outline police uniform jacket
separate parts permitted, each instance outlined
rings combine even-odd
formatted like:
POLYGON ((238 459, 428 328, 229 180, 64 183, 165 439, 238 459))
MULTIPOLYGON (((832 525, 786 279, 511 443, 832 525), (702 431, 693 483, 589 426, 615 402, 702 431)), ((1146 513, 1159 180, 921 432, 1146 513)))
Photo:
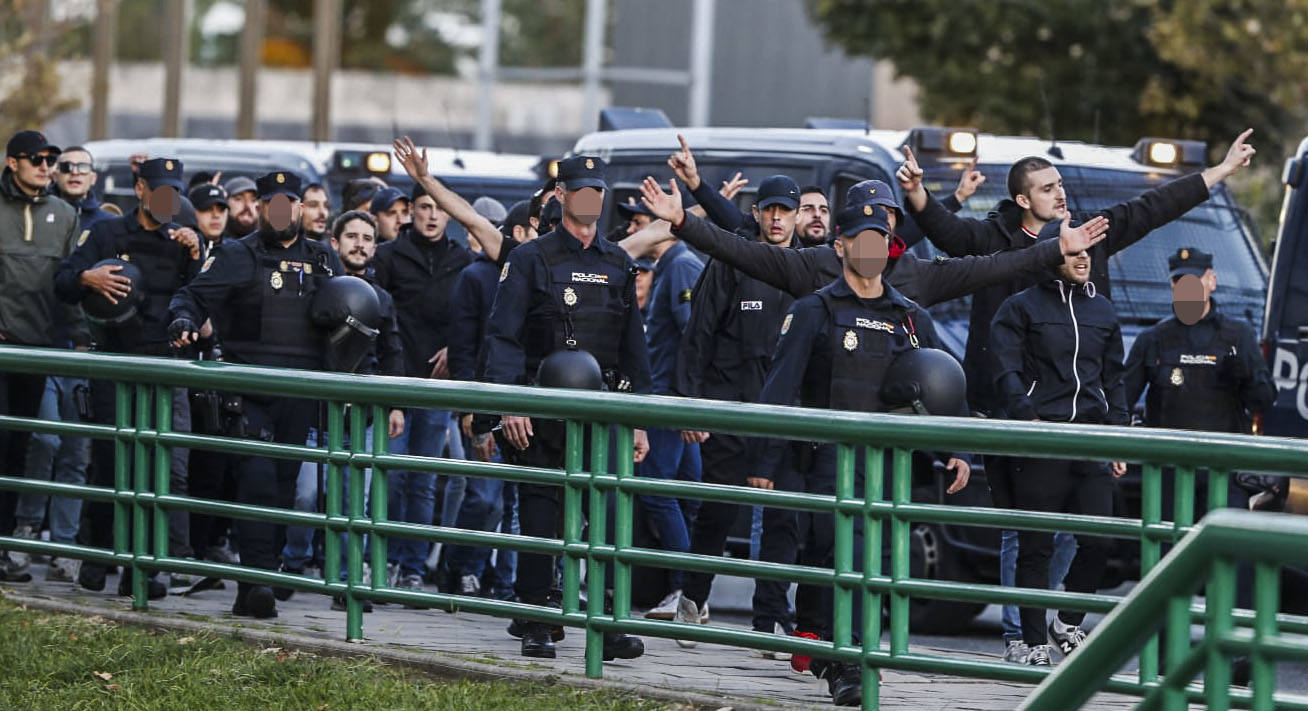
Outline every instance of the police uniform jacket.
POLYGON ((394 297, 406 363, 405 371, 408 376, 427 378, 431 370, 430 359, 450 342, 451 303, 454 283, 461 271, 473 261, 468 250, 446 236, 434 241, 428 240, 409 225, 402 229, 396 239, 378 246, 373 262, 377 283, 394 297))
MULTIPOLYGON (((1210 197, 1202 175, 1194 174, 1171 181, 1130 200, 1100 211, 1073 213, 1073 225, 1100 215, 1107 217, 1110 223, 1106 238, 1088 251, 1092 258, 1091 277, 1100 296, 1112 298, 1107 258, 1140 240, 1151 231, 1176 219, 1210 197)), ((1036 242, 1021 229, 1022 208, 1010 199, 1004 199, 983 219, 960 218, 929 194, 923 211, 913 211, 911 205, 905 205, 911 216, 933 244, 951 257, 991 254, 1000 251, 1028 248, 1036 242)), ((1017 278, 978 290, 973 296, 964 364, 969 386, 969 404, 975 410, 990 412, 995 401, 994 382, 994 364, 988 351, 990 323, 999 307, 1010 296, 1031 286, 1041 279, 1017 278)), ((1061 223, 1054 221, 1045 226, 1038 235, 1041 240, 1057 238, 1061 223)))
MULTIPOLYGON (((906 251, 890 260, 882 278, 905 297, 925 307, 969 294, 982 288, 1016 279, 1029 279, 1033 284, 1064 261, 1056 239, 1031 249, 952 259, 923 260, 906 251)), ((709 256, 727 263, 747 275, 784 290, 797 298, 809 294, 842 276, 842 265, 833 248, 826 246, 792 249, 744 239, 694 215, 687 214, 682 225, 673 230, 675 236, 709 256)), ((892 254, 903 249, 903 242, 895 238, 892 244, 892 254)))
POLYGON ((1271 406, 1277 392, 1270 371, 1260 353, 1253 329, 1248 323, 1229 318, 1219 311, 1215 301, 1210 301, 1210 312, 1194 325, 1186 326, 1173 316, 1142 332, 1134 343, 1126 362, 1125 387, 1126 402, 1133 405, 1146 390, 1145 421, 1149 426, 1237 433, 1249 433, 1252 414, 1271 406))
POLYGON ((1009 419, 1125 425, 1129 419, 1123 385, 1123 343, 1116 311, 1110 300, 1097 293, 1092 281, 1082 286, 1068 284, 1059 279, 1051 279, 1016 294, 1002 304, 991 326, 991 349, 999 365, 994 380, 1009 419))
MULTIPOLYGON (((479 380, 484 366, 484 342, 485 326, 491 310, 500 269, 490 258, 481 253, 460 274, 455 283, 451 307, 450 339, 448 349, 448 363, 451 379, 467 381, 479 380)), ((514 241, 506 238, 506 244, 514 241)))
POLYGON ((324 368, 325 334, 310 319, 310 307, 320 281, 344 273, 337 254, 326 245, 300 236, 287 247, 256 231, 240 240, 223 240, 205 260, 197 277, 177 292, 170 305, 171 317, 188 319, 198 326, 211 316, 222 338, 224 359, 241 363, 310 369, 324 368))
POLYGON ((78 282, 81 274, 102 260, 118 258, 136 265, 142 272, 144 284, 138 286, 144 292, 135 317, 117 325, 96 325, 97 345, 106 351, 160 355, 170 354, 167 329, 172 320, 168 307, 175 292, 194 278, 200 267, 200 259, 192 257, 190 249, 169 236, 169 230, 181 229, 176 223, 166 223, 153 230, 144 229, 139 220, 140 208, 136 207, 125 215, 97 222, 76 249, 60 266, 54 277, 56 293, 66 303, 79 303, 92 291, 78 282))
POLYGON ((508 253, 500 276, 487 327, 485 381, 520 385, 533 382, 539 362, 551 352, 564 347, 564 313, 570 311, 578 348, 594 355, 603 370, 619 372, 637 394, 651 391, 650 370, 642 317, 636 302, 632 260, 623 250, 597 235, 587 248, 561 224, 553 231, 525 244, 505 241, 508 253))
MULTIPOLYGON (((770 369, 759 402, 776 405, 796 405, 812 408, 880 412, 891 409, 879 398, 885 371, 899 354, 916 347, 942 348, 929 313, 888 284, 882 296, 871 300, 858 297, 843 278, 795 302, 783 322, 770 369)), ((771 478, 773 469, 783 461, 784 440, 770 439, 756 460, 758 476, 771 478)))
POLYGON ((683 334, 689 324, 694 287, 703 269, 703 263, 683 243, 673 244, 659 259, 655 266, 649 300, 646 328, 654 394, 668 394, 672 392, 677 364, 677 356, 683 334))

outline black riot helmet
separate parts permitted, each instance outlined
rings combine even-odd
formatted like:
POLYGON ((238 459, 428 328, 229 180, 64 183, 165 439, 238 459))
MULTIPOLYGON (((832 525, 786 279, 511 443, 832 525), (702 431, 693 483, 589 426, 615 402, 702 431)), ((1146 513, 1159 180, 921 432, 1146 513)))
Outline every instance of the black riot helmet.
POLYGON ((82 308, 90 320, 101 325, 110 326, 120 325, 134 318, 145 298, 143 273, 138 266, 122 259, 113 258, 103 260, 95 264, 92 269, 110 265, 123 267, 117 274, 129 279, 131 283, 129 293, 125 296, 117 299, 117 303, 113 303, 98 291, 88 289, 82 301, 82 308))
POLYGON ((328 368, 338 372, 355 372, 377 337, 383 318, 380 300, 373 286, 363 279, 353 276, 334 276, 322 283, 315 293, 309 316, 315 324, 328 330, 326 359, 328 368))
POLYGON ((604 379, 600 365, 593 355, 583 350, 564 349, 555 351, 542 360, 539 366, 535 384, 545 387, 598 390, 604 389, 604 379))
POLYGON ((956 416, 965 414, 966 386, 966 376, 959 362, 945 351, 931 348, 919 348, 906 351, 895 358, 886 372, 881 391, 881 401, 892 407, 910 407, 915 413, 945 416, 956 416))

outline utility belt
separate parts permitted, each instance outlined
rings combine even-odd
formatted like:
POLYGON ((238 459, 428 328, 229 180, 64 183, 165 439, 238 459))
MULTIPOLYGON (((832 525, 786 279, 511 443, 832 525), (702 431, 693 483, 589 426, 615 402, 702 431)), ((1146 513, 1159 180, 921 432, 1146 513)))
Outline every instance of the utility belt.
POLYGON ((241 439, 250 439, 270 442, 274 440, 273 433, 266 425, 256 428, 252 427, 245 413, 245 399, 242 395, 206 390, 204 391, 190 391, 192 424, 193 429, 208 434, 212 434, 241 439))

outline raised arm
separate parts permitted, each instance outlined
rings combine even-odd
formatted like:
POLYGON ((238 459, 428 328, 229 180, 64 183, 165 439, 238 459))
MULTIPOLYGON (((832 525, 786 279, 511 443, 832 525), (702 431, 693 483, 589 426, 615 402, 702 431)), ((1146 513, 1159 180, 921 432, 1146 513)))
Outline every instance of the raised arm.
POLYGON ((410 177, 436 202, 437 206, 465 227, 471 237, 479 243, 486 254, 493 260, 498 259, 504 237, 495 225, 475 211, 470 203, 429 174, 426 148, 419 150, 407 135, 394 141, 395 155, 410 177))

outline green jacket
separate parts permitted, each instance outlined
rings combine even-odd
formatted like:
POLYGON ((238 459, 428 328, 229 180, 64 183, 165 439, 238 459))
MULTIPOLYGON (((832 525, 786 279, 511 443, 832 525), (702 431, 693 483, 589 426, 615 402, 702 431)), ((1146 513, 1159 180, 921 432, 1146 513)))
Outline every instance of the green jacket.
POLYGON ((10 172, 6 167, 0 174, 0 334, 6 343, 38 346, 67 345, 56 340, 56 334, 65 335, 77 346, 90 345, 90 336, 85 316, 80 306, 63 304, 55 296, 53 279, 57 266, 76 248, 79 233, 77 212, 68 203, 43 191, 34 197, 19 191, 10 172))

